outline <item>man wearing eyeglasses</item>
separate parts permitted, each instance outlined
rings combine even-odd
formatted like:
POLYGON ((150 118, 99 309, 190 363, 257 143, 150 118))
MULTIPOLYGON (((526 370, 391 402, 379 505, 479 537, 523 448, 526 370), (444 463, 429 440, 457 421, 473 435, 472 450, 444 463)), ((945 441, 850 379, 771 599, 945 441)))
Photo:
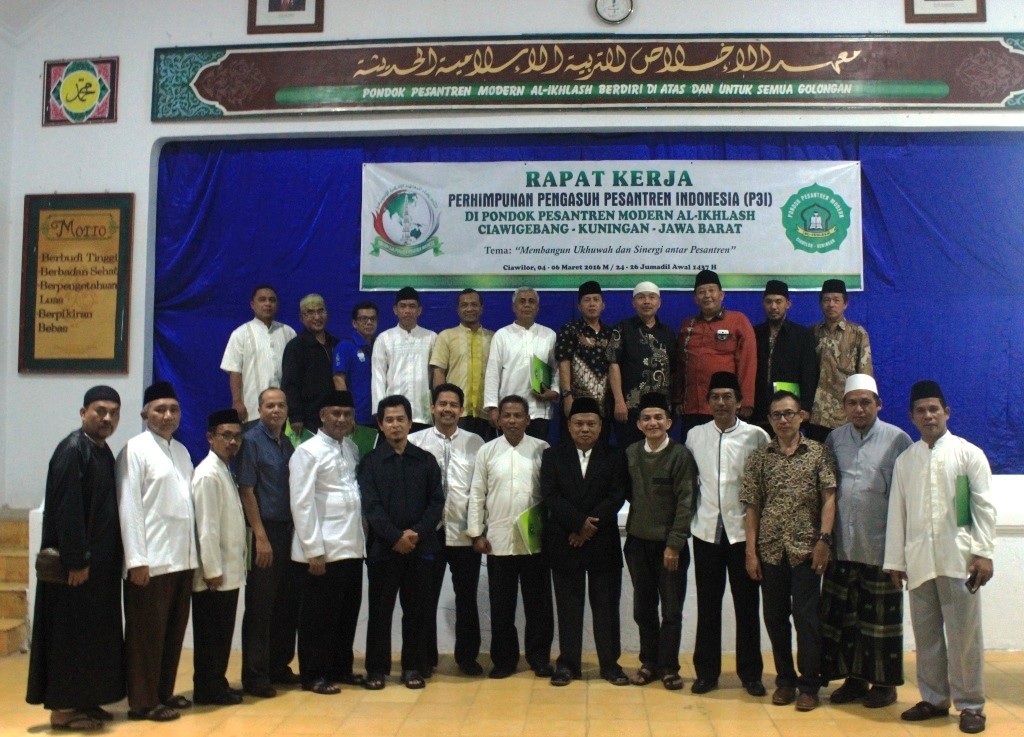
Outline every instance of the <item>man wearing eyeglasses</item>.
POLYGON ((821 685, 818 607, 821 578, 829 562, 835 513, 835 494, 838 472, 833 450, 800 434, 800 425, 808 418, 795 394, 778 390, 770 401, 768 417, 776 436, 771 443, 753 452, 746 466, 740 500, 745 503, 746 569, 751 578, 762 583, 764 624, 771 641, 777 677, 772 703, 781 707, 796 702, 797 711, 810 711, 818 706, 818 691, 821 685), (793 665, 791 617, 796 630, 799 677, 793 665))
POLYGON ((193 578, 192 611, 194 642, 194 703, 202 705, 236 705, 242 702, 241 692, 230 688, 226 676, 236 616, 239 589, 245 576, 245 520, 237 486, 228 465, 236 455, 242 443, 242 431, 239 414, 234 408, 209 414, 207 438, 210 449, 208 456, 196 467, 192 482, 199 550, 199 565, 193 578))
POLYGON ((305 330, 286 345, 282 363, 282 388, 286 395, 291 428, 296 437, 302 437, 304 427, 314 433, 320 426, 319 400, 333 389, 332 365, 334 348, 338 343, 338 339, 326 331, 328 312, 322 296, 316 293, 305 296, 300 302, 300 318, 305 330))
POLYGON ((333 357, 333 382, 335 390, 351 392, 355 405, 355 419, 357 424, 377 429, 371 398, 372 366, 371 359, 379 322, 379 310, 375 303, 365 300, 355 305, 352 311, 352 321, 353 333, 349 338, 343 339, 335 347, 333 357))

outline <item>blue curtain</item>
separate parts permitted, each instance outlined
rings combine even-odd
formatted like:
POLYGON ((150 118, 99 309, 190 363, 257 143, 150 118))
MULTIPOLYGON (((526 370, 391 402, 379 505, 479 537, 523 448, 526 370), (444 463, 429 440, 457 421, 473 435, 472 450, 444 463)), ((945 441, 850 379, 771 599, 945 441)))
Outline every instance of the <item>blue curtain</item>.
MULTIPOLYGON (((276 285, 282 304, 279 319, 299 329, 298 300, 310 291, 324 295, 330 312, 329 331, 340 337, 351 333, 349 311, 360 299, 374 299, 382 309, 381 330, 393 325, 391 293, 361 293, 358 289, 361 165, 370 162, 541 160, 861 160, 866 291, 852 294, 847 317, 868 328, 884 407, 881 417, 914 433, 907 413, 910 384, 925 377, 941 382, 953 411, 949 428, 984 448, 997 473, 1024 473, 1024 425, 1020 405, 1024 384, 1020 371, 1024 350, 1024 218, 1019 214, 1024 197, 1024 135, 1017 133, 868 134, 846 133, 661 133, 657 134, 421 137, 252 141, 172 142, 161 150, 157 201, 154 378, 173 382, 183 402, 183 420, 179 436, 197 460, 206 454, 205 414, 231 404, 226 375, 218 368, 229 332, 252 316, 248 306, 252 286, 265 281, 276 285)), ((456 324, 453 293, 425 293, 422 325, 438 331, 456 324)), ((574 317, 575 292, 543 293, 540 322, 555 329, 574 317)), ((495 329, 511 322, 511 292, 485 293, 485 324, 495 329)), ((696 310, 689 292, 664 293, 661 318, 674 326, 696 310)), ((763 320, 759 292, 729 292, 725 306, 745 312, 755 324, 763 320)), ((820 320, 816 294, 795 294, 791 319, 807 324, 820 320)), ((628 292, 607 294, 607 323, 632 314, 628 292)))

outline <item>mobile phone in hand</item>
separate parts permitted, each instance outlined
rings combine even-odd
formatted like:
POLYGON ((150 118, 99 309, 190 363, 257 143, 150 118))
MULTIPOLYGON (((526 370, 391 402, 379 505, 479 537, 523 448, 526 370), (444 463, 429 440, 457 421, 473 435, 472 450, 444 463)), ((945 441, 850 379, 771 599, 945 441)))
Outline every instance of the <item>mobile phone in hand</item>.
POLYGON ((977 571, 971 573, 970 577, 966 580, 965 585, 967 589, 971 594, 975 594, 978 590, 980 588, 980 584, 978 580, 978 575, 977 571))

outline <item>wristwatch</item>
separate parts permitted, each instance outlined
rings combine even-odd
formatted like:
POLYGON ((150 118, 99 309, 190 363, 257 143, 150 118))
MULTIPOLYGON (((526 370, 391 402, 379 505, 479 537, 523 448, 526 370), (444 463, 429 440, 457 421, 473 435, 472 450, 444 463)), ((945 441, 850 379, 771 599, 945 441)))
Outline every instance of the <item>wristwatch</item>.
POLYGON ((832 547, 834 544, 834 540, 833 536, 829 533, 819 533, 816 538, 816 541, 820 541, 825 542, 826 546, 832 547))

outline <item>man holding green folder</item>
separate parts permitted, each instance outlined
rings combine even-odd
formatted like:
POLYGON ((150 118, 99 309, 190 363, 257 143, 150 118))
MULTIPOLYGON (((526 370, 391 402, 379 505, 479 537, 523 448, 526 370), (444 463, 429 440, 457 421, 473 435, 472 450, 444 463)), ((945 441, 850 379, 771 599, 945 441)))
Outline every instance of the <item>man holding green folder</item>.
POLYGON ((907 584, 912 623, 917 647, 917 682, 923 700, 900 715, 904 721, 918 721, 947 717, 951 703, 960 713, 959 730, 970 734, 985 730, 981 601, 976 592, 993 577, 996 512, 991 500, 991 468, 982 450, 947 430, 950 411, 940 386, 934 381, 919 381, 913 385, 910 398, 910 416, 922 438, 896 459, 889 503, 884 567, 897 587, 907 584))

